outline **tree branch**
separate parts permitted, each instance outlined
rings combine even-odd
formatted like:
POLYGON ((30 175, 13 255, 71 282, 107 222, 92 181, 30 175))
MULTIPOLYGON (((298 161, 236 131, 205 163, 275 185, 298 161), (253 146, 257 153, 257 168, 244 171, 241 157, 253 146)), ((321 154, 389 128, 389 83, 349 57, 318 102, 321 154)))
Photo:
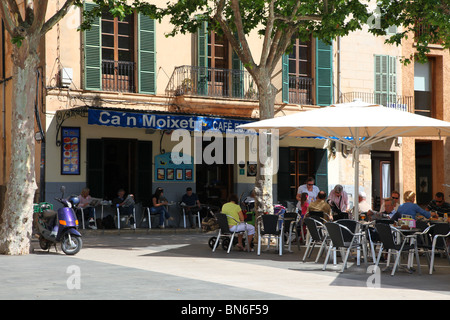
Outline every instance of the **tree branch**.
POLYGON ((33 22, 30 29, 30 33, 32 33, 36 30, 41 29, 45 21, 45 17, 47 10, 48 4, 48 0, 41 0, 38 5, 35 6, 34 17, 33 22))
POLYGON ((264 39, 262 51, 260 61, 260 66, 264 68, 267 64, 267 59, 269 54, 269 50, 272 42, 271 42, 274 23, 274 4, 275 0, 271 0, 270 5, 269 3, 267 22, 264 39))
MULTIPOLYGON (((215 14, 213 18, 220 24, 222 30, 226 36, 231 45, 233 49, 236 53, 241 61, 244 65, 249 66, 249 72, 254 75, 254 71, 257 66, 254 61, 243 31, 242 20, 239 10, 239 7, 237 7, 237 13, 234 14, 237 31, 239 40, 236 39, 230 27, 228 22, 223 19, 223 10, 225 5, 225 1, 221 0, 217 5, 217 9, 215 14)), ((233 7, 233 11, 235 10, 233 7)))
POLYGON ((21 14, 19 9, 15 0, 9 0, 5 1, 0 1, 0 13, 3 18, 5 26, 10 35, 13 36, 18 34, 16 28, 20 26, 23 22, 21 14))
POLYGON ((233 11, 235 19, 235 23, 237 31, 239 41, 236 52, 240 58, 243 63, 249 67, 253 71, 249 70, 250 73, 254 72, 253 69, 257 68, 251 53, 247 40, 245 36, 242 22, 242 18, 239 6, 239 0, 231 0, 231 7, 233 11), (239 50, 241 54, 240 56, 238 50, 239 50))
POLYGON ((41 32, 43 34, 45 34, 65 16, 70 9, 70 7, 74 4, 75 0, 66 0, 66 1, 62 7, 62 8, 57 11, 49 20, 47 20, 42 27, 41 32))

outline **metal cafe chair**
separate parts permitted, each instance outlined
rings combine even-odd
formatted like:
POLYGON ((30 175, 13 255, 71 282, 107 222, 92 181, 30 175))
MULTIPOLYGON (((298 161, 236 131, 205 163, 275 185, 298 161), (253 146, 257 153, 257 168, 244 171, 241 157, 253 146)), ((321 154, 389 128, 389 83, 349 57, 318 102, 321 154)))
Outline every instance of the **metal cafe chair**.
POLYGON ((260 255, 261 251, 261 247, 262 237, 266 237, 268 242, 267 249, 268 250, 270 246, 270 240, 272 235, 276 236, 277 241, 277 245, 280 257, 282 255, 283 241, 284 234, 283 229, 284 231, 284 225, 283 216, 277 215, 266 214, 259 217, 257 222, 258 226, 258 249, 257 254, 260 255))
MULTIPOLYGON (((198 227, 201 231, 201 223, 200 208, 197 207, 197 209, 193 211, 191 211, 191 214, 196 217, 198 227)), ((182 211, 183 219, 183 225, 185 229, 186 227, 186 214, 187 216, 186 210, 188 207, 188 206, 181 204, 180 205, 182 211)))
POLYGON ((306 226, 308 230, 309 237, 307 240, 307 247, 304 255, 302 261, 305 262, 306 258, 309 258, 316 244, 320 244, 321 246, 315 261, 317 263, 319 258, 322 254, 327 245, 327 236, 326 229, 323 223, 313 218, 307 217, 302 221, 306 226))
POLYGON ((436 250, 441 250, 446 252, 447 257, 450 263, 450 256, 449 247, 446 242, 446 238, 450 237, 450 224, 446 223, 435 223, 430 227, 433 238, 431 248, 431 259, 430 263, 429 274, 431 275, 434 269, 434 262, 436 250))
POLYGON ((390 275, 393 276, 396 270, 399 265, 401 254, 403 252, 409 252, 412 250, 414 250, 416 257, 417 264, 419 272, 421 275, 420 263, 417 246, 417 235, 409 235, 405 236, 401 231, 392 226, 387 224, 381 224, 381 223, 374 225, 381 242, 381 244, 375 266, 378 267, 381 256, 383 250, 387 250, 391 254, 396 254, 397 256, 394 266, 390 275), (397 244, 395 237, 396 234, 401 240, 402 238, 401 244, 397 244), (407 244, 407 242, 412 239, 414 240, 414 244, 407 244))
POLYGON ((341 272, 343 272, 347 266, 347 262, 352 249, 358 249, 358 256, 357 254, 358 259, 357 262, 359 266, 359 251, 362 247, 363 251, 365 264, 367 264, 367 248, 365 238, 363 234, 358 232, 353 232, 345 226, 334 222, 328 222, 324 224, 331 241, 329 247, 326 258, 324 263, 323 270, 325 270, 330 257, 332 251, 336 252, 339 249, 346 249, 345 257, 343 260, 343 264, 341 272), (351 240, 346 242, 345 238, 345 234, 351 235, 351 240))
MULTIPOLYGON (((222 241, 222 247, 227 250, 227 253, 229 253, 233 245, 233 241, 236 234, 243 234, 246 240, 247 238, 247 233, 246 229, 240 232, 234 231, 235 232, 230 231, 227 216, 239 223, 237 220, 230 216, 223 213, 219 213, 216 215, 219 228, 218 234, 212 251, 214 253, 220 241, 222 241)), ((250 244, 246 241, 248 251, 250 251, 250 244)))

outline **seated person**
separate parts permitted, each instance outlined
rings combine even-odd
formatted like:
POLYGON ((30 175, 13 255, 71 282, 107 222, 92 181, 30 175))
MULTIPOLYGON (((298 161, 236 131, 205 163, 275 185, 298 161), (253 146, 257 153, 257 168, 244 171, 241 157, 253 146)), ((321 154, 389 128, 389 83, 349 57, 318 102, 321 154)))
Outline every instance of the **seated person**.
POLYGON ((156 214, 160 214, 160 218, 159 227, 161 228, 165 228, 165 220, 168 219, 172 219, 166 207, 168 203, 167 199, 163 196, 164 190, 160 187, 158 187, 152 197, 152 206, 150 209, 151 213, 156 214))
POLYGON ((315 201, 311 202, 307 209, 306 216, 309 216, 309 212, 312 211, 317 211, 322 212, 324 213, 323 217, 324 219, 329 221, 333 220, 330 206, 326 201, 326 193, 323 191, 319 191, 317 198, 315 201))
MULTIPOLYGON (((397 210, 400 205, 400 193, 398 191, 394 190, 391 192, 391 196, 390 198, 394 200, 394 209, 397 210)), ((381 205, 380 210, 380 212, 384 212, 385 210, 385 206, 384 201, 381 205)))
POLYGON ((415 193, 412 191, 406 191, 404 194, 404 204, 400 205, 396 213, 396 214, 393 215, 391 219, 397 221, 404 215, 410 216, 413 218, 411 219, 416 219, 416 215, 421 215, 428 219, 432 216, 436 216, 438 215, 434 212, 429 213, 431 212, 425 210, 420 207, 415 203, 414 204, 415 198, 415 193))
POLYGON ((339 184, 334 187, 334 188, 330 193, 328 197, 328 202, 333 212, 335 216, 336 214, 336 219, 345 219, 349 218, 349 216, 347 212, 348 208, 348 197, 347 193, 343 190, 343 186, 339 184))
POLYGON ((129 217, 129 222, 131 227, 135 229, 135 223, 133 215, 135 202, 134 201, 134 196, 131 194, 125 197, 125 190, 123 189, 119 189, 117 195, 117 196, 112 202, 115 207, 119 208, 119 211, 121 215, 125 215, 129 217))
POLYGON ((96 229, 95 225, 94 216, 95 208, 89 205, 92 199, 90 195, 89 196, 90 190, 89 188, 83 188, 79 197, 80 202, 77 207, 77 209, 82 208, 85 215, 88 220, 88 227, 92 229, 96 229))
POLYGON ((359 215, 363 214, 370 215, 372 212, 371 206, 369 204, 366 199, 366 193, 362 191, 360 191, 358 197, 358 207, 359 215))
MULTIPOLYGON (((252 225, 244 223, 244 216, 241 208, 238 203, 240 202, 236 194, 231 194, 229 197, 229 202, 225 203, 222 208, 221 212, 234 218, 227 217, 230 231, 233 232, 241 232, 247 229, 248 239, 248 244, 250 245, 252 240, 255 233, 255 227, 252 225)), ((242 251, 244 250, 242 239, 243 239, 242 234, 238 234, 238 241, 237 248, 242 251)))
POLYGON ((201 205, 199 200, 197 194, 193 193, 192 189, 193 188, 190 187, 186 188, 186 194, 183 195, 182 199, 181 206, 184 207, 185 212, 188 216, 188 218, 191 228, 195 228, 194 223, 192 215, 193 212, 198 212, 200 209, 201 205))
POLYGON ((437 192, 434 199, 429 202, 428 206, 424 210, 436 212, 439 217, 444 217, 444 213, 450 213, 450 204, 446 202, 445 203, 445 198, 443 193, 441 192, 437 192))
POLYGON ((252 190, 248 196, 243 200, 243 202, 246 207, 248 211, 253 211, 255 206, 255 194, 256 196, 255 190, 252 190))
POLYGON ((395 204, 396 203, 395 199, 389 198, 385 199, 384 200, 384 211, 376 212, 371 212, 373 211, 368 212, 369 221, 375 220, 386 219, 391 219, 394 214, 396 213, 395 204))

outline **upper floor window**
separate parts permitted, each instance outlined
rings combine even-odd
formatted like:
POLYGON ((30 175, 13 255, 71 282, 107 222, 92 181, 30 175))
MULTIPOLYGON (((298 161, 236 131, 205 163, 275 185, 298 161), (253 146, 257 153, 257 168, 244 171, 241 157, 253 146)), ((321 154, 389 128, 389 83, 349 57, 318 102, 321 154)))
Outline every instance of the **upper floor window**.
POLYGON ((332 64, 332 45, 329 45, 317 39, 306 41, 301 41, 297 38, 293 44, 292 51, 288 54, 283 55, 282 62, 282 99, 284 103, 307 104, 330 105, 333 99, 333 92, 332 79, 333 75, 332 64), (315 67, 313 70, 313 59, 315 62, 315 67))
POLYGON ((433 97, 432 74, 433 58, 428 57, 428 62, 424 63, 414 62, 414 89, 415 113, 418 114, 430 117, 434 116, 433 111, 433 97))
MULTIPOLYGON (((84 88, 88 90, 122 91, 155 94, 156 90, 155 21, 141 14, 133 14, 127 17, 122 21, 106 12, 101 17, 95 19, 90 30, 84 32, 84 88)), ((96 4, 85 2, 85 10, 91 10, 96 4)))
POLYGON ((395 56, 381 55, 374 55, 375 63, 375 103, 385 106, 389 106, 396 103, 397 99, 397 59, 395 56))

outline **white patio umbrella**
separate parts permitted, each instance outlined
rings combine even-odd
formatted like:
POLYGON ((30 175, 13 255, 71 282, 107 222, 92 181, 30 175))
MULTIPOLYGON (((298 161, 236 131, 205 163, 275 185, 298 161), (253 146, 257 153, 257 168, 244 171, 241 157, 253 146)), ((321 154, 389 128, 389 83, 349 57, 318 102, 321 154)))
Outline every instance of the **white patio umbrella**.
MULTIPOLYGON (((394 137, 421 137, 450 136, 450 122, 435 119, 387 107, 365 103, 358 99, 350 103, 337 104, 322 108, 301 112, 295 114, 263 120, 242 125, 237 128, 246 129, 279 129, 279 137, 323 137, 341 142, 343 144, 353 148, 355 176, 354 189, 355 198, 359 192, 359 155, 361 149, 386 139, 394 137)), ((355 212, 358 212, 358 201, 355 201, 355 212)), ((356 213, 354 219, 358 219, 356 213)))

